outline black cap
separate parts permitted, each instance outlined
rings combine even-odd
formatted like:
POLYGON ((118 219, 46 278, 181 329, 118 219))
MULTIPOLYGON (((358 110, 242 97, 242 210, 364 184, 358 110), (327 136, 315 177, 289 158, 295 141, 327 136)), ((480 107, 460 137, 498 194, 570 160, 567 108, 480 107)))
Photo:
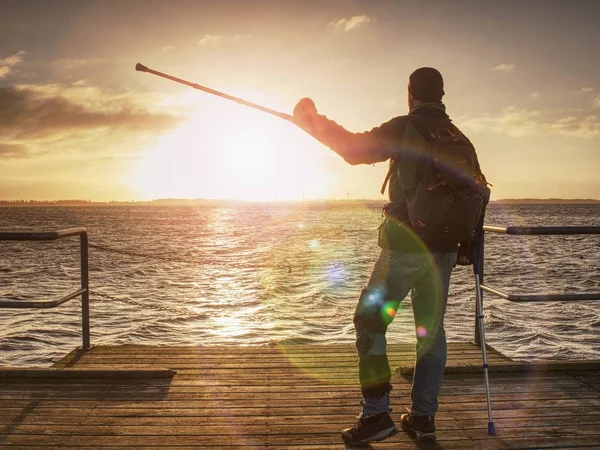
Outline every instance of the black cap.
POLYGON ((445 93, 443 87, 443 79, 441 73, 436 69, 429 67, 423 67, 416 70, 410 75, 409 80, 408 91, 415 99, 426 102, 440 102, 445 93))

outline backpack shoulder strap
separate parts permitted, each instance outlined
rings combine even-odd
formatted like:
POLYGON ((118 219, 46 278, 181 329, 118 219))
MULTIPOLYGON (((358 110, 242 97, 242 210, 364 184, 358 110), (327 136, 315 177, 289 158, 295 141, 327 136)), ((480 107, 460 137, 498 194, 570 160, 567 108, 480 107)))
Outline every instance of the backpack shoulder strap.
POLYGON ((393 170, 393 163, 394 165, 393 159, 390 159, 389 167, 385 178, 380 191, 382 195, 384 194, 388 183, 391 177, 393 170))
POLYGON ((395 157, 390 158, 390 163, 389 168, 381 188, 381 193, 384 194, 388 183, 389 182, 397 164, 400 164, 400 169, 403 173, 403 177, 402 184, 406 186, 412 186, 418 178, 422 164, 422 160, 427 154, 429 150, 427 134, 423 125, 417 122, 425 120, 418 116, 406 116, 410 119, 406 122, 402 135, 401 143, 399 151, 395 157))

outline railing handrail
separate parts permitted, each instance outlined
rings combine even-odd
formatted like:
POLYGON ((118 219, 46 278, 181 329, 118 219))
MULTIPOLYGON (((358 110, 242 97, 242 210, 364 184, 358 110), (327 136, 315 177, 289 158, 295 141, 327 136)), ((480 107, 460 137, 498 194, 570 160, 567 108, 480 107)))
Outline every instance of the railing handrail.
POLYGON ((0 232, 0 240, 13 241, 50 241, 72 236, 87 234, 87 230, 81 226, 77 228, 73 228, 49 232, 0 232))
POLYGON ((86 228, 80 227, 48 232, 0 232, 0 241, 52 241, 67 237, 80 236, 80 256, 81 278, 81 286, 78 290, 68 294, 56 300, 36 301, 0 301, 0 308, 20 309, 27 308, 44 309, 56 307, 76 297, 81 296, 82 302, 82 348, 86 350, 90 348, 89 298, 89 272, 88 249, 88 236, 86 228))
POLYGON ((556 301, 581 301, 600 300, 600 293, 570 294, 544 294, 524 295, 510 294, 498 289, 493 288, 482 284, 481 289, 506 300, 513 302, 533 302, 556 301))
POLYGON ((577 226, 555 227, 542 227, 538 226, 534 227, 526 226, 510 226, 506 227, 490 226, 484 226, 483 230, 487 232, 515 235, 570 235, 593 234, 600 234, 600 226, 577 226))
MULTIPOLYGON (((481 292, 481 298, 483 298, 483 291, 493 294, 499 297, 512 302, 535 302, 558 301, 581 301, 600 300, 600 293, 568 294, 537 294, 519 295, 507 293, 501 290, 488 286, 483 283, 484 271, 484 242, 485 232, 514 235, 600 235, 600 226, 564 226, 560 227, 550 226, 509 226, 505 227, 493 226, 483 226, 483 232, 480 239, 481 250, 479 253, 479 276, 481 292)), ((475 330, 475 344, 480 345, 479 323, 477 319, 477 309, 476 307, 475 330)))

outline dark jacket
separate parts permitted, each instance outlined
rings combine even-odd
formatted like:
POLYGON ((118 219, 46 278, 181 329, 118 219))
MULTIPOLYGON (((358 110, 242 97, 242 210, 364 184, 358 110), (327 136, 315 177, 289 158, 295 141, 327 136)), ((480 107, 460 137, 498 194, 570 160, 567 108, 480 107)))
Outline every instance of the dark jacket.
POLYGON ((409 224, 405 204, 405 191, 400 185, 410 183, 409 179, 418 177, 418 162, 412 149, 411 141, 417 134, 427 139, 431 130, 444 127, 450 120, 442 103, 426 103, 413 108, 408 115, 396 117, 378 127, 364 133, 353 133, 323 116, 313 116, 311 122, 299 124, 317 139, 337 153, 347 162, 353 165, 378 163, 390 160, 390 170, 385 182, 389 180, 389 196, 393 211, 384 220, 379 229, 379 247, 406 252, 455 252, 459 243, 453 242, 435 242, 422 240, 409 224))

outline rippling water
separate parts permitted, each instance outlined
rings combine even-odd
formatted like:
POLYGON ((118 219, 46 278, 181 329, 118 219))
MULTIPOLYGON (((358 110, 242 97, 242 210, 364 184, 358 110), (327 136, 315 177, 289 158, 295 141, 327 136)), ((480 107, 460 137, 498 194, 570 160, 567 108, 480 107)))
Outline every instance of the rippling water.
MULTIPOLYGON (((119 299, 111 300, 94 295, 91 299, 92 344, 176 344, 180 345, 263 344, 276 342, 335 343, 354 341, 352 317, 358 293, 366 283, 379 251, 375 239, 380 220, 380 204, 311 203, 190 206, 1 207, 1 231, 50 231, 82 225, 88 229, 91 244, 121 250, 117 253, 90 248, 90 289, 119 299)), ((486 283, 515 294, 600 292, 600 236, 566 236, 528 237, 489 235, 486 239, 486 283)), ((600 359, 600 315, 597 302, 516 304, 485 295, 486 329, 489 343, 514 358, 600 359)), ((0 242, 0 299, 29 300, 55 299, 79 287, 79 241, 72 238, 54 242, 0 242)), ((78 299, 48 310, 0 310, 0 365, 46 365, 81 344, 81 317, 78 299)), ((491 204, 486 225, 600 225, 600 204, 544 205, 491 204)), ((446 325, 449 340, 468 341, 474 338, 474 282, 471 268, 457 267, 453 274, 446 325)), ((405 300, 389 330, 389 342, 415 342, 409 299, 405 300)))

